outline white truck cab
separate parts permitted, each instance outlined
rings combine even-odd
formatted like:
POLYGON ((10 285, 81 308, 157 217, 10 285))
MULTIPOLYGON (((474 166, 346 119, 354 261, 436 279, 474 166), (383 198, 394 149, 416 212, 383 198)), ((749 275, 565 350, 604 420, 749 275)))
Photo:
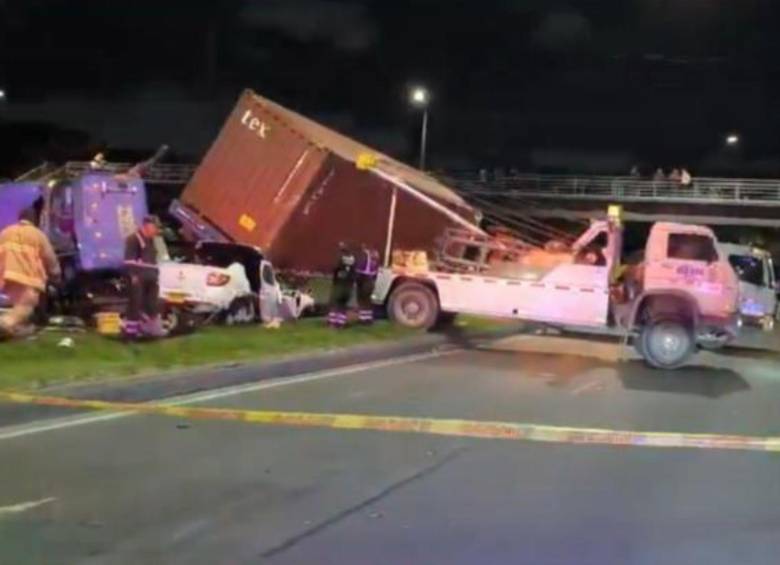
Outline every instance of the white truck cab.
POLYGON ((754 246, 722 243, 718 245, 722 253, 726 255, 739 280, 740 297, 739 302, 740 313, 745 322, 759 325, 765 330, 770 332, 774 327, 778 309, 777 292, 778 288, 775 278, 774 267, 771 255, 768 251, 754 246))

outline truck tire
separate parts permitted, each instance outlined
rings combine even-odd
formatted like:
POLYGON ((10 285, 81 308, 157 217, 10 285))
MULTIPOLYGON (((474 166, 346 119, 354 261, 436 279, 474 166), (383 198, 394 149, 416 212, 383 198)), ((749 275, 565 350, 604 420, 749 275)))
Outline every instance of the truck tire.
POLYGON ((396 323, 409 328, 430 330, 435 324, 439 316, 439 308, 438 301, 433 291, 425 285, 417 283, 402 283, 392 293, 388 302, 388 313, 391 320, 396 323))
POLYGON ((637 346, 637 350, 649 365, 658 369, 677 369, 686 363, 694 353, 696 344, 694 334, 689 324, 680 318, 669 314, 648 320, 642 329, 637 346))
POLYGON ((201 323, 198 316, 184 309, 175 308, 165 308, 161 315, 161 319, 163 328, 170 336, 177 336, 186 335, 194 332, 201 323))

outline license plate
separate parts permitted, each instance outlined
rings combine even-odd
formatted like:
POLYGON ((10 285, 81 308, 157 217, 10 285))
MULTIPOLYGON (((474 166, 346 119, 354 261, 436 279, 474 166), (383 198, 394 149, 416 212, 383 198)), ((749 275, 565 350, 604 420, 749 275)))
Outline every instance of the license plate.
POLYGON ((164 295, 166 301, 173 303, 184 303, 189 295, 183 292, 171 292, 164 295))

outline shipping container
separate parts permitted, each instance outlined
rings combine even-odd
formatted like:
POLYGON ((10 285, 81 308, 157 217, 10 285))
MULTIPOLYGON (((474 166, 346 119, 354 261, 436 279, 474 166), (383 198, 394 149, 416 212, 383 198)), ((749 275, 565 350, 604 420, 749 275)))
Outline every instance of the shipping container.
POLYGON ((378 249, 383 255, 396 248, 429 250, 446 227, 457 225, 477 230, 478 213, 453 191, 431 177, 250 91, 245 90, 181 197, 182 203, 219 229, 228 239, 260 247, 280 269, 319 272, 328 272, 333 266, 339 243, 366 244, 378 249))

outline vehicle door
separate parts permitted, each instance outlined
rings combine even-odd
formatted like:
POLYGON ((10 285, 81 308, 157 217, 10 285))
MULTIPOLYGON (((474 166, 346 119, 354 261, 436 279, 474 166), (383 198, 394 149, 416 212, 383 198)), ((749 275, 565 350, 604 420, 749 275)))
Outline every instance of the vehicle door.
POLYGON ((726 257, 721 258, 714 237, 708 234, 684 231, 672 232, 666 234, 664 246, 664 238, 660 238, 655 249, 648 251, 648 257, 645 273, 645 290, 660 289, 686 292, 697 299, 702 312, 722 312, 727 306, 726 301, 732 300, 738 283, 737 277, 726 257), (732 290, 728 290, 732 286, 736 287, 732 290))
POLYGON ((124 243, 127 237, 135 231, 148 211, 145 186, 140 179, 120 180, 112 176, 103 174, 90 174, 81 178, 78 184, 74 183, 75 221, 75 229, 78 253, 82 269, 86 271, 121 268, 124 260, 124 243))
POLYGON ((606 324, 608 315, 610 272, 619 256, 621 243, 620 230, 610 228, 606 224, 593 230, 585 237, 580 238, 573 250, 573 260, 559 263, 541 277, 540 284, 532 285, 518 295, 523 299, 517 310, 521 317, 570 325, 601 326, 606 324))
POLYGON ((57 182, 50 190, 41 224, 51 240, 53 246, 60 256, 75 254, 75 228, 74 205, 74 189, 70 182, 57 182))
POLYGON ((776 311, 777 304, 776 289, 776 284, 774 274, 774 268, 772 264, 771 258, 765 257, 760 257, 762 268, 762 284, 758 290, 757 301, 760 303, 763 315, 767 315, 774 316, 776 311))
POLYGON ((766 258, 766 267, 767 277, 769 282, 768 287, 770 296, 767 298, 768 302, 772 307, 771 312, 777 319, 778 313, 778 283, 776 279, 774 262, 771 256, 766 258))
POLYGON ((263 260, 260 265, 260 276, 261 280, 259 296, 261 320, 266 323, 274 319, 279 317, 279 310, 282 299, 282 295, 280 287, 276 279, 272 264, 268 260, 263 260))

